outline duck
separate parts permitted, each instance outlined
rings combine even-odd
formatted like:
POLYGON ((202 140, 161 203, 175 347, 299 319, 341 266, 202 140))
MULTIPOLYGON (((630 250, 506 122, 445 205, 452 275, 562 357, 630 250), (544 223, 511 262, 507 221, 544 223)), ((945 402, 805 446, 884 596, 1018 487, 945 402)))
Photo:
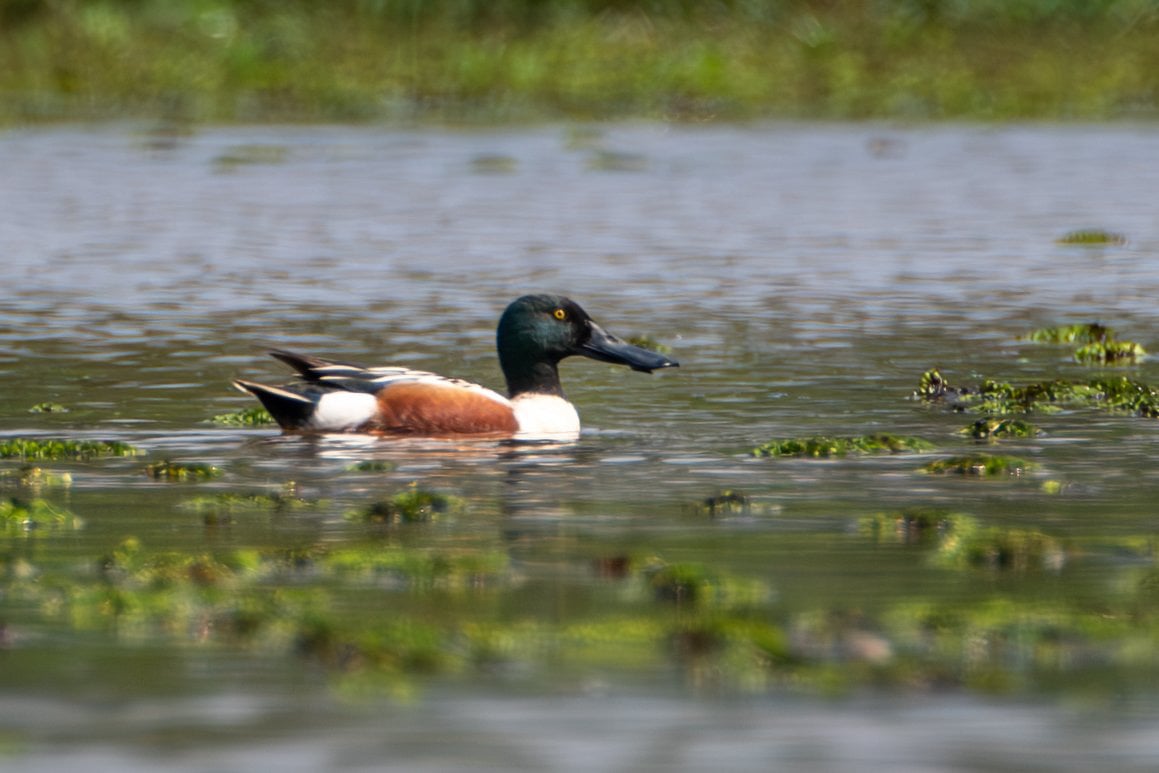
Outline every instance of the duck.
POLYGON ((666 355, 628 343, 604 330, 577 302, 558 294, 529 294, 510 302, 499 319, 496 339, 499 361, 507 386, 506 396, 476 383, 403 367, 368 367, 275 349, 268 353, 297 372, 298 381, 284 386, 272 386, 240 378, 233 380, 235 388, 257 397, 285 433, 361 433, 384 436, 479 436, 525 438, 574 438, 579 436, 580 422, 577 410, 564 394, 558 370, 559 361, 572 356, 581 356, 647 373, 680 365, 666 355))

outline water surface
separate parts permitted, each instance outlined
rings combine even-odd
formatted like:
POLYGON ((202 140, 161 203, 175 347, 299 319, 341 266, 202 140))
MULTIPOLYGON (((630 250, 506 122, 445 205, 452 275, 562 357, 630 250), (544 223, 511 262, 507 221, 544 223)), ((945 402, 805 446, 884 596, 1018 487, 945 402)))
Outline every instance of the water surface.
MULTIPOLYGON (((1047 434, 999 447, 1039 464, 1034 473, 992 481, 915 472, 934 457, 978 449, 958 432, 970 419, 911 399, 922 371, 937 366, 958 383, 1106 376, 1071 360, 1069 348, 1033 344, 1019 337, 1037 327, 1099 320, 1152 350, 1157 346, 1159 135, 1149 127, 928 127, 796 125, 703 128, 625 125, 476 131, 309 128, 212 129, 175 137, 124 126, 10 131, 0 137, 0 249, 7 275, 0 301, 0 435, 111 439, 133 443, 148 456, 55 465, 74 474, 71 487, 44 495, 85 520, 79 531, 3 536, 2 752, 13 769, 245 769, 275 763, 287 769, 642 769, 765 768, 774 763, 832 769, 1152 768, 1158 753, 1152 732, 1158 689, 1149 583, 1155 530, 1154 421, 1082 408, 1033 418, 1047 434), (493 349, 494 324, 507 301, 530 290, 568 293, 614 334, 644 335, 669 346, 682 367, 649 377, 585 360, 564 363, 564 384, 586 427, 577 444, 532 447, 281 437, 274 430, 215 426, 210 417, 251 405, 227 385, 236 375, 275 382, 286 374, 262 352, 271 345, 370 364, 401 364, 502 386, 493 349), (99 566, 131 537, 147 550, 179 555, 379 549, 504 558, 506 568, 475 590, 398 585, 377 576, 281 580, 321 593, 350 620, 423 622, 466 636, 488 626, 514 639, 484 663, 450 650, 439 667, 382 670, 318 659, 277 635, 242 643, 207 628, 82 619, 23 586, 24 580, 100 584, 99 566), (1020 571, 939 565, 929 550, 866 537, 862 519, 913 506, 966 512, 983 527, 1034 531, 1065 547, 1065 560, 1020 571), (697 612, 641 590, 649 566, 695 566, 717 580, 726 625, 753 620, 783 629, 796 663, 759 665, 663 632, 627 648, 617 633, 642 620, 677 633, 697 612), (951 656, 931 651, 926 669, 892 625, 919 605, 1017 611, 951 656), (935 452, 826 461, 750 458, 747 450, 772 438, 881 432, 923 436, 935 452), (347 516, 412 484, 461 498, 466 507, 432 522, 381 529, 347 516), (314 508, 210 517, 187 506, 193 496, 285 490, 289 483, 314 508), (208 482, 156 482, 142 468, 160 459, 216 465, 224 474, 208 482), (1056 239, 1080 227, 1124 234, 1125 245, 1075 248, 1056 239), (1053 639, 1036 613, 1130 621, 1077 637, 1075 621, 1060 616, 1053 639), (702 502, 727 490, 747 496, 748 510, 711 515, 702 502), (351 473, 353 462, 386 461, 387 472, 351 473), (28 413, 44 400, 68 407, 68 413, 28 413)), ((1114 373, 1156 383, 1156 365, 1146 362, 1114 373)), ((31 496, 13 482, 4 496, 31 496)))

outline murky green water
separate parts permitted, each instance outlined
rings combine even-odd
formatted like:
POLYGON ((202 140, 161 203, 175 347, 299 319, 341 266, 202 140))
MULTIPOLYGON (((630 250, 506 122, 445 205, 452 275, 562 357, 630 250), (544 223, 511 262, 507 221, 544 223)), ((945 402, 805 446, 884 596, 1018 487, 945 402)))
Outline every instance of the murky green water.
POLYGON ((762 769, 778 764, 816 769, 1151 769, 1157 757, 1159 605, 1154 595, 1156 421, 1084 407, 1030 417, 1046 434, 981 446, 958 432, 975 418, 911 399, 923 371, 936 366, 956 384, 1123 376, 1159 384, 1155 363, 1106 370, 1074 363, 1070 347, 1021 340, 1033 328, 1098 320, 1149 348, 1157 348, 1159 134, 1150 128, 776 126, 755 128, 615 127, 476 132, 277 128, 213 130, 176 138, 117 128, 16 131, 1 136, 0 436, 116 440, 141 448, 144 456, 42 463, 73 478, 67 487, 20 482, 20 460, 4 461, 3 499, 42 500, 80 516, 82 527, 10 528, 0 535, 0 751, 6 769, 346 769, 762 769), (586 426, 578 444, 552 447, 295 438, 214 424, 211 417, 251 406, 227 385, 237 375, 275 381, 283 372, 262 351, 273 345, 372 364, 398 363, 502 386, 493 349, 493 326, 507 300, 536 289, 569 293, 611 331, 669 344, 683 367, 649 377, 585 360, 564 364, 564 383, 586 426), (818 460, 749 458, 748 449, 775 438, 886 432, 924 437, 931 452, 818 460), (975 451, 1015 455, 1038 465, 1015 477, 931 476, 917 471, 930 460, 975 451), (411 489, 450 497, 438 513, 369 523, 359 514, 411 489), (163 460, 218 468, 210 480, 156 481, 144 469, 163 460), (1055 240, 1081 227, 1126 235, 1125 245, 1074 247, 1055 240), (939 511, 932 529, 896 529, 899 511, 939 511), (45 401, 68 412, 29 413, 45 401))

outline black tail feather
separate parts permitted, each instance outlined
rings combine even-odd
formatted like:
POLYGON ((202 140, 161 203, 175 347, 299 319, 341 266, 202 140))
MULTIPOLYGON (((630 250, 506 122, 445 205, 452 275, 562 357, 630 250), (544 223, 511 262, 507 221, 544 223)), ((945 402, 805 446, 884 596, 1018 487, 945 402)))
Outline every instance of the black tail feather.
POLYGON ((308 424, 316 408, 316 402, 308 396, 296 393, 280 388, 240 379, 233 380, 234 386, 255 396, 283 429, 298 429, 308 424))
POLYGON ((354 364, 320 358, 308 355, 303 355, 283 350, 274 349, 267 352, 273 357, 286 364, 296 371, 302 378, 308 381, 318 381, 324 374, 318 371, 325 371, 332 373, 336 370, 349 369, 355 371, 363 371, 362 366, 354 364))

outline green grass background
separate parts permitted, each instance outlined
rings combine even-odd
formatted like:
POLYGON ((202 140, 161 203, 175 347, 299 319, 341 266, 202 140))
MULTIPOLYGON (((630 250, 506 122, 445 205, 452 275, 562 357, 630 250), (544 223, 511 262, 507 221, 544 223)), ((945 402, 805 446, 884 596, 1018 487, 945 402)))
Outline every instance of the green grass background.
POLYGON ((1154 118, 1159 91, 1159 0, 485 0, 0 0, 0 123, 138 117, 204 122, 425 120, 474 123, 548 120, 637 118, 690 121, 774 118, 839 119, 1096 120, 1154 118))

